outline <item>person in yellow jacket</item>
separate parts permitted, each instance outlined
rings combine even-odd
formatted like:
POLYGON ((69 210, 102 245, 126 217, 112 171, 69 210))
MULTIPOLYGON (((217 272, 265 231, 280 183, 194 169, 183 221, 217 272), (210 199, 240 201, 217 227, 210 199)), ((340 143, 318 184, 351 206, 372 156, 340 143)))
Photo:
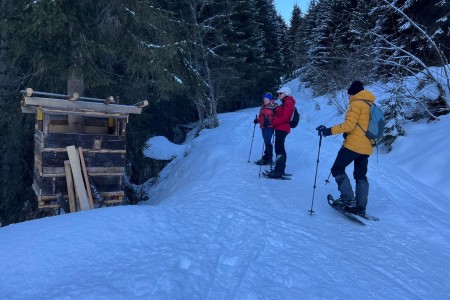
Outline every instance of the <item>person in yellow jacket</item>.
POLYGON ((343 123, 328 128, 323 125, 317 127, 319 135, 326 136, 343 133, 345 140, 342 147, 339 151, 332 167, 331 172, 337 183, 340 194, 340 205, 346 210, 364 216, 368 200, 369 184, 366 176, 368 165, 368 158, 373 152, 373 147, 374 141, 369 139, 365 134, 368 128, 370 116, 370 105, 364 102, 374 103, 375 97, 370 91, 365 90, 361 81, 354 81, 348 89, 349 102, 349 106, 343 123), (356 189, 354 194, 350 181, 345 171, 346 167, 354 162, 354 169, 353 176, 356 182, 356 189))

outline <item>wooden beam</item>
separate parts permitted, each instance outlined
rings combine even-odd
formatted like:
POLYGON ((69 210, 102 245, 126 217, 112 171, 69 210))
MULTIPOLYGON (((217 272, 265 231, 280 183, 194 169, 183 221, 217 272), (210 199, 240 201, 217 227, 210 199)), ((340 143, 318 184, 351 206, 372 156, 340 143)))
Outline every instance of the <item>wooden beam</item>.
POLYGON ((25 90, 26 94, 26 96, 31 97, 33 93, 33 89, 31 88, 26 88, 26 92, 25 90))
POLYGON ((141 108, 148 106, 148 101, 146 100, 139 102, 133 105, 135 106, 141 108))
POLYGON ((33 114, 37 112, 37 108, 32 106, 21 106, 21 109, 23 113, 28 113, 33 114))
POLYGON ((115 103, 114 98, 113 96, 110 96, 104 100, 104 104, 107 105, 112 104, 110 103, 115 103))
POLYGON ((85 110, 94 112, 111 113, 127 113, 140 114, 142 110, 141 108, 134 106, 112 104, 106 105, 102 103, 98 103, 81 101, 71 101, 60 99, 47 98, 39 97, 29 97, 25 96, 25 105, 30 105, 47 107, 60 108, 70 109, 77 110, 85 110))
POLYGON ((68 161, 64 161, 65 174, 66 178, 67 187, 69 202, 70 212, 75 212, 77 211, 76 207, 77 207, 76 203, 76 199, 75 197, 73 181, 71 168, 70 165, 70 161, 66 160, 68 161))
POLYGON ((88 197, 90 208, 93 209, 94 207, 92 195, 90 186, 89 179, 86 168, 83 152, 82 147, 79 147, 78 150, 80 158, 82 170, 83 175, 88 197))
POLYGON ((79 93, 75 92, 72 94, 73 95, 69 97, 69 101, 75 101, 79 99, 80 97, 79 93))
MULTIPOLYGON (((53 115, 62 115, 66 114, 68 115, 72 114, 77 115, 81 115, 91 117, 110 117, 123 119, 127 118, 128 115, 124 113, 105 113, 97 111, 83 111, 67 109, 57 108, 53 108, 43 107, 42 110, 44 112, 53 115)), ((36 108, 36 106, 28 106, 25 108, 29 109, 32 108, 36 108)))
POLYGON ((80 159, 76 149, 74 145, 66 147, 69 158, 76 193, 79 200, 80 208, 82 210, 87 210, 91 209, 90 206, 85 186, 84 187, 83 176, 81 172, 80 159))

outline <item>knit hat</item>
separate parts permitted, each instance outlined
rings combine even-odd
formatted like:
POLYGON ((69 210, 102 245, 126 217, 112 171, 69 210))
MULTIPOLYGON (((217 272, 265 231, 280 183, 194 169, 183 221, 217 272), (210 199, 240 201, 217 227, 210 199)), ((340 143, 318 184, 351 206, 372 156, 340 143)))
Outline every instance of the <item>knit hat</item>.
POLYGON ((291 93, 291 89, 288 87, 284 87, 280 88, 277 92, 278 93, 283 93, 287 96, 289 96, 291 93))
POLYGON ((361 81, 354 81, 351 85, 348 90, 348 94, 351 95, 355 95, 361 91, 364 90, 364 87, 361 81))
POLYGON ((267 98, 272 101, 273 99, 272 93, 268 92, 266 92, 263 94, 263 98, 267 98))

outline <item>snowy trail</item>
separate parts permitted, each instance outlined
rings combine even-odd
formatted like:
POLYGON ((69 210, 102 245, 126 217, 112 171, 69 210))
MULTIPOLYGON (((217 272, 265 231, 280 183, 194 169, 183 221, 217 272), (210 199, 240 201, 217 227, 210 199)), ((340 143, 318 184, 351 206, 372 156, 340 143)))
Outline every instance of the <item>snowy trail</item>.
MULTIPOLYGON (((377 195, 377 199, 371 200, 371 210, 383 220, 379 222, 366 221, 368 229, 362 229, 353 225, 330 209, 325 201, 326 194, 330 192, 337 193, 333 179, 328 186, 323 186, 323 178, 328 176, 329 168, 342 141, 340 137, 327 138, 322 144, 319 171, 316 193, 315 213, 312 217, 307 214, 312 196, 313 176, 316 164, 319 138, 314 135, 314 124, 304 124, 287 139, 288 163, 287 171, 295 174, 291 181, 268 180, 259 176, 259 167, 252 163, 248 164, 242 156, 249 142, 242 139, 231 139, 229 148, 233 157, 241 155, 241 160, 229 160, 215 176, 226 174, 231 177, 217 186, 211 179, 211 188, 215 189, 221 202, 227 203, 227 209, 244 212, 241 218, 248 219, 269 220, 263 223, 266 237, 270 240, 261 251, 261 240, 248 242, 248 249, 254 247, 255 256, 260 260, 253 263, 261 274, 261 262, 264 262, 267 275, 284 264, 288 275, 311 272, 310 268, 300 262, 316 257, 334 262, 329 267, 321 260, 313 264, 320 270, 321 282, 331 281, 336 282, 342 274, 346 274, 342 280, 343 286, 336 289, 342 296, 350 294, 352 287, 344 282, 358 282, 360 278, 372 278, 376 273, 376 284, 382 288, 374 294, 384 298, 389 291, 407 298, 413 298, 419 295, 429 295, 430 284, 410 280, 412 269, 417 278, 429 277, 433 279, 435 289, 442 285, 441 270, 435 267, 447 264, 448 255, 439 260, 434 257, 424 260, 422 256, 433 251, 435 239, 432 235, 427 245, 411 226, 424 227, 431 231, 450 226, 444 219, 433 221, 425 217, 421 221, 425 223, 415 224, 412 212, 396 213, 412 207, 402 207, 391 202, 391 198, 400 198, 402 203, 421 197, 423 202, 429 206, 434 202, 428 198, 432 191, 424 185, 425 192, 420 193, 413 187, 421 185, 411 178, 400 172, 386 169, 384 164, 376 164, 371 160, 370 173, 375 178, 381 178, 372 182, 372 195, 377 195), (298 260, 286 265, 286 259, 276 257, 286 251, 286 247, 298 252, 298 260), (327 249, 324 253, 333 253, 333 256, 317 253, 314 249, 319 244, 327 249), (256 198, 247 199, 239 197, 239 191, 246 191, 245 195, 261 195, 256 198), (396 282, 396 287, 390 287, 392 281, 396 282), (389 210, 395 213, 384 216, 389 210), (402 254, 398 253, 398 249, 402 249, 402 254), (380 180, 387 177, 391 180, 380 180)), ((312 282, 301 277, 285 282, 275 284, 304 291, 312 282)), ((238 132, 248 132, 251 138, 252 128, 248 124, 248 118, 239 117, 239 122, 235 122, 232 135, 236 136, 238 132)), ((245 282, 249 277, 249 269, 235 274, 236 280, 245 282)), ((242 290, 246 284, 240 285, 238 294, 249 294, 256 287, 253 280, 250 289, 242 290)), ((358 286, 358 290, 366 290, 375 283, 372 281, 358 286)), ((262 144, 255 133, 254 149, 258 149, 262 144)), ((434 211, 434 207, 425 207, 423 211, 434 211)), ((226 126, 228 120, 224 117, 222 126, 226 126)), ((425 238, 432 232, 421 232, 425 238)), ((231 235, 241 237, 237 230, 231 235)), ((441 231, 442 238, 445 239, 446 233, 441 231)), ((252 271, 252 265, 245 265, 252 271)), ((234 222, 231 217, 227 222, 234 222)), ((259 154, 251 156, 259 158, 259 154)), ((445 207, 439 210, 445 212, 445 207)))
MULTIPOLYGON (((150 201, 143 205, 114 207, 15 224, 0 229, 0 299, 318 299, 446 299, 450 297, 450 286, 447 277, 450 266, 450 200, 444 194, 421 182, 406 169, 399 169, 391 155, 380 154, 378 164, 375 155, 371 157, 369 166, 370 194, 368 212, 381 218, 378 222, 366 221, 366 227, 354 224, 330 208, 326 202, 326 194, 338 195, 333 177, 325 186, 331 165, 342 142, 341 136, 323 138, 319 163, 313 215, 309 214, 312 198, 319 142, 315 127, 322 123, 329 125, 340 120, 329 107, 316 112, 315 102, 306 100, 297 102, 302 114, 301 124, 287 137, 286 147, 288 155, 287 172, 295 174, 290 181, 269 180, 258 176, 260 168, 252 162, 247 163, 253 129, 252 121, 258 108, 220 115, 220 128, 203 131, 186 146, 186 154, 172 162, 161 174, 161 181, 149 191, 150 201)), ((260 159, 262 147, 260 131, 256 127, 251 160, 260 159)))

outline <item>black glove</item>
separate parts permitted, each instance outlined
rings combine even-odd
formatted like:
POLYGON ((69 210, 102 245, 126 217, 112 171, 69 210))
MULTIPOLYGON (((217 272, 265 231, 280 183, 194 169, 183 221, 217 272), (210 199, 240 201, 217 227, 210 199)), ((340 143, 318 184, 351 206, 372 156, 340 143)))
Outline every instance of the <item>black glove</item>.
POLYGON ((269 117, 265 116, 264 117, 264 128, 268 128, 271 124, 269 117))
POLYGON ((316 128, 317 132, 318 130, 318 135, 321 136, 329 136, 333 133, 331 133, 331 128, 328 128, 323 125, 321 125, 316 128))
POLYGON ((259 122, 257 118, 255 118, 253 122, 254 124, 258 124, 259 122))

